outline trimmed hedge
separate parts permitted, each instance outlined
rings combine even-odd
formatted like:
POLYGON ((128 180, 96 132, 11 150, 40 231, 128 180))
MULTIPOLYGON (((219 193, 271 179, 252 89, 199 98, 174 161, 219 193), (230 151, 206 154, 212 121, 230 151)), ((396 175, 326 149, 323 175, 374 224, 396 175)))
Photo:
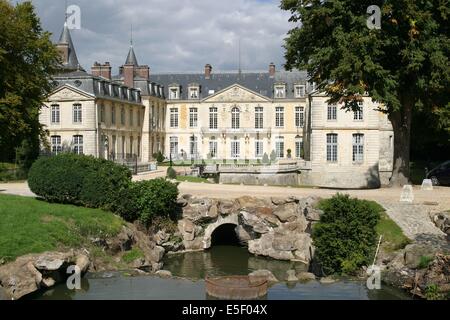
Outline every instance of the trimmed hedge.
POLYGON ((90 207, 99 208, 110 209, 117 200, 122 189, 126 189, 131 182, 131 172, 125 167, 103 159, 98 159, 91 156, 79 155, 66 153, 51 157, 42 157, 35 161, 29 172, 28 181, 29 186, 32 192, 50 202, 69 203, 90 207))
POLYGON ((321 201, 319 208, 325 211, 320 220, 313 228, 312 236, 316 249, 315 256, 322 267, 325 274, 341 273, 348 274, 354 274, 363 266, 369 265, 373 260, 377 239, 376 226, 383 208, 374 202, 352 198, 347 195, 338 194, 330 199, 321 201))

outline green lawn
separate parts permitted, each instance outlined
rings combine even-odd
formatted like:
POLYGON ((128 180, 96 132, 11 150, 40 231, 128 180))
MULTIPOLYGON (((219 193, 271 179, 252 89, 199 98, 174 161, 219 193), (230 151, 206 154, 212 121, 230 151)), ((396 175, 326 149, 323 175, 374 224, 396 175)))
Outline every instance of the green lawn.
POLYGON ((378 223, 376 227, 376 232, 377 230, 378 235, 382 235, 382 246, 386 251, 391 252, 396 250, 401 249, 411 242, 403 233, 400 227, 383 211, 381 214, 381 218, 378 223))
POLYGON ((107 237, 117 234, 124 222, 121 218, 110 213, 97 209, 84 208, 71 205, 53 204, 32 198, 7 195, 0 195, 0 260, 12 260, 19 256, 30 253, 37 253, 52 250, 61 250, 69 248, 77 248, 89 244, 89 237, 107 237))
POLYGON ((202 183, 202 182, 206 183, 210 183, 207 179, 199 177, 189 176, 177 176, 176 180, 182 182, 189 182, 202 183))

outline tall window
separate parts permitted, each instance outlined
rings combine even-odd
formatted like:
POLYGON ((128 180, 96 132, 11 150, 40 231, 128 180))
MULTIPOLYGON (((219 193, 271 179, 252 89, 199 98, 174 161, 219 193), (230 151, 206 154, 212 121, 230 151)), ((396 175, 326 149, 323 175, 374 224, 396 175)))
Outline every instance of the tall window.
POLYGON ((176 158, 178 154, 178 137, 173 136, 171 137, 170 138, 170 153, 173 158, 176 158))
POLYGON ((196 108, 190 108, 189 111, 189 124, 190 128, 194 128, 197 127, 198 121, 198 109, 196 108))
POLYGON ((327 110, 327 120, 337 120, 337 105, 328 105, 327 110))
POLYGON ((263 141, 261 140, 255 140, 255 157, 257 158, 262 157, 264 152, 263 149, 263 141))
POLYGON ((239 158, 240 156, 240 142, 236 136, 235 136, 233 140, 231 142, 231 158, 239 158))
POLYGON ((296 85, 295 88, 295 97, 297 98, 304 97, 305 95, 305 86, 303 85, 296 85))
POLYGON ((353 162, 355 162, 360 163, 364 161, 364 135, 362 134, 353 134, 353 139, 352 156, 353 162))
POLYGON ((105 106, 102 104, 100 107, 100 122, 103 123, 105 122, 105 106))
POLYGON ((295 126, 298 128, 300 128, 304 126, 304 107, 295 107, 295 126))
POLYGON ((121 125, 125 125, 125 110, 122 106, 121 111, 121 125))
POLYGON ((218 129, 218 111, 217 107, 211 107, 209 110, 209 128, 212 129, 218 129))
POLYGON ((125 136, 122 136, 122 142, 121 149, 122 157, 125 158, 125 157, 126 147, 125 149, 126 140, 125 136))
POLYGON ((363 103, 364 102, 360 101, 358 103, 358 109, 354 111, 354 120, 357 121, 362 121, 363 119, 363 103))
POLYGON ((61 136, 51 136, 51 152, 57 154, 62 151, 61 136))
POLYGON ((298 135, 295 139, 295 157, 299 159, 302 158, 303 158, 303 138, 299 136, 298 135))
POLYGON ((284 158, 284 137, 280 136, 276 138, 275 149, 277 158, 284 158))
POLYGON ((76 154, 83 154, 83 136, 81 135, 74 135, 73 138, 73 152, 76 154))
POLYGON ((52 105, 51 106, 51 123, 54 124, 59 124, 60 122, 60 106, 56 104, 52 105))
POLYGON ((129 120, 130 126, 133 126, 134 124, 134 118, 133 120, 134 116, 134 113, 132 109, 130 109, 129 112, 129 120))
POLYGON ((190 153, 191 157, 195 157, 196 156, 198 152, 198 148, 197 137, 195 136, 191 136, 190 139, 190 153))
POLYGON ((142 110, 138 109, 137 118, 137 125, 140 126, 141 124, 141 111, 142 110))
POLYGON ((218 146, 217 142, 216 137, 214 137, 214 136, 210 138, 209 145, 209 153, 212 159, 217 157, 217 150, 218 146))
POLYGON ((277 128, 281 128, 284 127, 284 107, 276 107, 275 120, 275 125, 277 128))
POLYGON ((232 129, 239 129, 240 127, 240 112, 238 108, 237 107, 233 107, 231 113, 232 111, 232 129))
POLYGON ((171 108, 170 111, 170 127, 173 128, 177 128, 178 126, 178 108, 171 108))
POLYGON ((81 104, 74 104, 73 107, 73 122, 76 123, 81 123, 82 121, 82 108, 81 104))
POLYGON ((263 107, 256 107, 255 110, 255 129, 263 129, 263 107))
POLYGON ((338 144, 338 135, 336 134, 328 134, 326 135, 327 143, 327 151, 326 155, 328 163, 329 162, 337 162, 337 157, 338 147, 337 142, 338 144))
POLYGON ((111 107, 111 123, 114 124, 116 123, 116 111, 115 113, 116 108, 114 104, 111 107))

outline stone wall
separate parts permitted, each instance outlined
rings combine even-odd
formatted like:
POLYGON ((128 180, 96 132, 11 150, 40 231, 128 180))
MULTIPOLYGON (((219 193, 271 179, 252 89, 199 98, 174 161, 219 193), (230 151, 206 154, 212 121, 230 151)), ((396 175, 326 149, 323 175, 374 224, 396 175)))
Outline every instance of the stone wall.
POLYGON ((313 197, 305 198, 288 197, 282 198, 260 199, 246 196, 232 200, 222 200, 206 198, 194 198, 189 195, 183 195, 178 201, 182 208, 182 218, 178 222, 179 233, 182 239, 182 245, 177 250, 202 250, 210 248, 215 229, 225 224, 232 224, 236 226, 235 231, 240 241, 247 244, 249 252, 258 255, 270 257, 274 259, 296 261, 308 265, 313 258, 314 250, 310 233, 312 224, 319 220, 321 211, 313 208, 318 199, 313 197))
POLYGON ((268 184, 266 185, 294 186, 299 184, 298 176, 298 172, 290 172, 288 173, 278 173, 274 174, 256 173, 220 173, 219 182, 227 184, 240 184, 242 183, 248 185, 261 185, 268 184))

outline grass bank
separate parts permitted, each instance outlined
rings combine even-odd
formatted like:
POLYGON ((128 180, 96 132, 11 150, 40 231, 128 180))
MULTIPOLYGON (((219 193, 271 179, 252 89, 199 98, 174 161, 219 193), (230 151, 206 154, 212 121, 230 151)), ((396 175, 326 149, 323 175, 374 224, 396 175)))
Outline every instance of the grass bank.
POLYGON ((189 176, 177 176, 176 179, 178 181, 183 182, 187 182, 204 183, 212 183, 206 179, 201 177, 189 176))
POLYGON ((19 256, 31 253, 37 253, 54 250, 62 250, 70 248, 78 248, 89 245, 89 237, 103 237, 113 236, 119 233, 124 222, 121 218, 109 212, 70 205, 54 204, 32 198, 8 195, 0 195, 0 260, 10 261, 19 256))

